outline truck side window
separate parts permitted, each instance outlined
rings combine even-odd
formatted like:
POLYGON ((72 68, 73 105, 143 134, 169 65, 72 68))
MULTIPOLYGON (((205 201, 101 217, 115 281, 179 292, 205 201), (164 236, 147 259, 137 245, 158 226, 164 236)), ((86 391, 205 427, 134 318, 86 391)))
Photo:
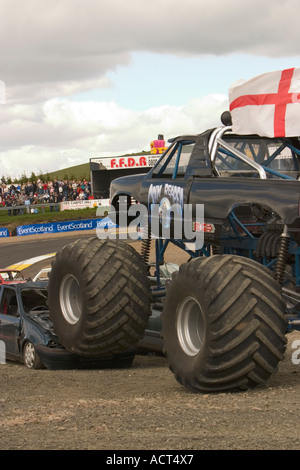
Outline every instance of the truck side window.
POLYGON ((215 166, 220 176, 257 176, 256 172, 246 163, 234 155, 234 148, 255 162, 263 166, 267 172, 269 177, 280 177, 275 172, 283 173, 297 179, 299 172, 298 158, 295 153, 296 149, 292 148, 288 141, 277 139, 259 139, 245 138, 239 141, 233 138, 225 139, 233 148, 232 152, 219 147, 215 160, 215 166))
POLYGON ((178 164, 177 172, 176 177, 184 177, 186 173, 187 168, 189 164, 191 155, 194 147, 194 143, 188 143, 190 144, 186 144, 182 145, 180 157, 178 164))

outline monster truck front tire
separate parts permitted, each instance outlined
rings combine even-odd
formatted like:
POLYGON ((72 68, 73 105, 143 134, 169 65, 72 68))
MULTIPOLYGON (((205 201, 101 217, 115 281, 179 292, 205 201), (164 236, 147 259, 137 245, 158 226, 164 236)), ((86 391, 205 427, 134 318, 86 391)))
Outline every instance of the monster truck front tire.
POLYGON ((285 305, 280 292, 280 286, 272 277, 269 270, 255 261, 243 257, 227 255, 217 255, 206 258, 200 258, 182 265, 173 278, 167 289, 162 318, 162 332, 164 352, 168 359, 169 366, 178 381, 191 391, 210 392, 244 390, 265 383, 283 358, 286 342, 285 335, 287 324, 284 314, 285 305))
POLYGON ((84 356, 107 356, 113 354, 123 354, 131 350, 135 352, 137 343, 144 333, 150 313, 150 288, 146 268, 139 255, 133 247, 123 241, 117 240, 107 240, 101 241, 97 238, 79 240, 66 246, 57 254, 53 263, 49 281, 48 296, 49 308, 55 331, 62 345, 70 352, 84 356))

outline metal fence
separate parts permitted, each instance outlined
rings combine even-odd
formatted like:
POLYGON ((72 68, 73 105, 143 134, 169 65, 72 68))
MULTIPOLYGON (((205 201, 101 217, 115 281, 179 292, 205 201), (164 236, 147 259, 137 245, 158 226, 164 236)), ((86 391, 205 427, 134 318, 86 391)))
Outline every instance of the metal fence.
POLYGON ((7 211, 8 215, 21 215, 27 213, 29 214, 34 212, 31 211, 38 208, 42 208, 39 212, 45 212, 46 207, 49 207, 50 211, 51 212, 56 211, 56 212, 60 210, 60 204, 58 203, 47 203, 45 204, 28 204, 24 205, 8 206, 0 206, 0 211, 7 211))

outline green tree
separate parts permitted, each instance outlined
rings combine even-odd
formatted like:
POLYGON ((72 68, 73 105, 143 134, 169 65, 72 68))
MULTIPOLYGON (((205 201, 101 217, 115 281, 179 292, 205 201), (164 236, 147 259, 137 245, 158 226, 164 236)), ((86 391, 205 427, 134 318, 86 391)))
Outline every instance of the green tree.
POLYGON ((38 179, 35 173, 33 172, 32 171, 30 178, 31 181, 36 181, 38 179))
POLYGON ((20 179, 20 183, 23 184, 29 183, 28 182, 28 178, 25 172, 24 172, 21 177, 20 179))

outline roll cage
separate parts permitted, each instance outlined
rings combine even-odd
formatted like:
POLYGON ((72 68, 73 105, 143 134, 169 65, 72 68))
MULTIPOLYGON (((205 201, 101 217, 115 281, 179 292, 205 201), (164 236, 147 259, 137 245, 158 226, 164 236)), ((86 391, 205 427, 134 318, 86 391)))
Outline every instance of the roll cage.
MULTIPOLYGON (((274 139, 266 138, 253 135, 238 136, 233 134, 230 126, 215 128, 211 133, 207 144, 209 164, 214 176, 253 176, 262 179, 266 179, 271 177, 287 179, 298 179, 300 170, 299 165, 300 148, 297 148, 288 138, 274 139)), ((183 176, 189 164, 186 155, 182 163, 184 153, 188 154, 192 157, 191 160, 192 165, 199 158, 196 147, 194 152, 187 147, 194 145, 200 136, 185 136, 170 140, 171 144, 166 151, 158 161, 151 171, 153 177, 166 177, 174 179, 179 176, 183 176)), ((300 146, 298 140, 296 143, 300 146)))
POLYGON ((256 171, 259 179, 265 179, 271 177, 277 177, 285 179, 298 179, 299 173, 299 164, 300 148, 296 148, 288 138, 273 139, 255 136, 235 136, 231 131, 231 127, 222 127, 214 130, 211 135, 208 146, 211 164, 217 176, 221 176, 221 172, 216 163, 218 159, 224 166, 223 170, 227 169, 233 171, 240 169, 247 171, 246 165, 256 171), (280 168, 279 160, 286 162, 286 165, 282 164, 280 168), (242 168, 238 168, 241 161, 245 164, 242 168), (275 163, 277 158, 277 166, 275 163))

